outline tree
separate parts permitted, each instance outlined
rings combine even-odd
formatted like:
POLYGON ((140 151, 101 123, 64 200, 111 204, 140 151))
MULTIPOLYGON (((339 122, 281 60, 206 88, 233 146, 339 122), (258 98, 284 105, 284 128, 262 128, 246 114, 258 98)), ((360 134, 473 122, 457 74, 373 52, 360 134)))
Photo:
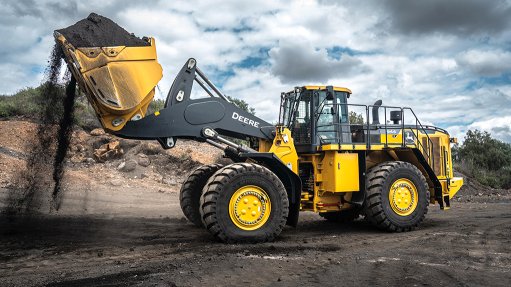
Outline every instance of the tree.
POLYGON ((466 134, 463 144, 453 148, 453 156, 459 170, 474 178, 481 183, 496 188, 511 188, 511 144, 505 143, 496 139, 492 138, 488 132, 483 132, 476 130, 469 130, 466 134))
POLYGON ((155 112, 160 110, 164 108, 165 100, 161 99, 153 99, 152 103, 151 101, 150 103, 147 110, 147 115, 152 114, 155 112))
POLYGON ((352 124, 364 124, 364 119, 362 114, 359 114, 353 111, 350 111, 349 114, 349 123, 352 124))
POLYGON ((248 112, 253 115, 255 115, 255 109, 249 106, 247 102, 241 99, 236 98, 229 96, 226 97, 233 103, 233 104, 239 108, 248 112))
POLYGON ((500 169, 505 166, 511 165, 511 145, 500 141, 491 137, 491 136, 487 131, 482 132, 478 130, 469 130, 466 135, 462 146, 460 147, 459 152, 460 159, 470 161, 475 165, 491 171, 495 171, 500 169))

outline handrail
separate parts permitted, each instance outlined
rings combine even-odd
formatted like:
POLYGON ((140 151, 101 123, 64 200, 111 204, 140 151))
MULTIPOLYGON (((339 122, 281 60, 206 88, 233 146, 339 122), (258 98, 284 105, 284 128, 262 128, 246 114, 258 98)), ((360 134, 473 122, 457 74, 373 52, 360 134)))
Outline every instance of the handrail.
MULTIPOLYGON (((430 145, 431 149, 431 151, 428 147, 428 161, 431 160, 431 165, 433 168, 434 170, 434 157, 429 158, 433 153, 433 147, 434 149, 433 143, 422 124, 412 109, 408 107, 404 107, 403 110, 408 110, 412 113, 416 120, 416 125, 417 127, 417 122, 426 136, 428 140, 428 145, 430 145)), ((418 127, 417 130, 418 132, 418 127)), ((417 138, 418 140, 418 137, 417 138)))
MULTIPOLYGON (((389 130, 389 126, 387 122, 387 110, 401 110, 401 120, 398 128, 402 131, 401 147, 408 147, 405 137, 405 131, 408 130, 412 132, 414 139, 415 146, 422 150, 429 164, 434 168, 434 156, 433 158, 434 148, 433 143, 426 130, 430 129, 447 133, 444 129, 422 124, 413 110, 409 107, 381 106, 357 104, 339 103, 324 104, 322 111, 327 106, 342 106, 363 107, 365 110, 366 118, 366 122, 361 124, 353 124, 348 121, 344 123, 339 122, 323 124, 316 124, 316 126, 318 133, 329 132, 335 133, 334 142, 343 143, 342 138, 342 129, 348 126, 350 127, 356 125, 364 126, 367 131, 365 135, 365 143, 368 150, 372 147, 370 128, 375 127, 378 129, 384 128, 385 132, 385 148, 388 148, 389 144, 388 138, 389 130), (384 112, 384 123, 380 123, 375 125, 371 124, 369 119, 370 109, 375 107, 379 109, 383 108, 384 112), (405 125, 405 111, 410 111, 416 123, 405 125), (425 135, 427 146, 422 143, 419 138, 419 132, 421 132, 425 135), (333 127, 330 129, 320 131, 318 130, 323 127, 333 127), (340 129, 341 135, 338 134, 340 129)), ((361 144, 363 143, 350 143, 354 145, 361 144)), ((315 120, 318 121, 319 117, 315 120)))

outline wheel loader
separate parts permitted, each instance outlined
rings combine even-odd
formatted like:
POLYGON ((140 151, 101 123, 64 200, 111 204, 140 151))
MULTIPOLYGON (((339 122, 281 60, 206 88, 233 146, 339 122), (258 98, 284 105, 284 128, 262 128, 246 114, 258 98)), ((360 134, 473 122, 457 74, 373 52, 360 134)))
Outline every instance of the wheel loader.
POLYGON ((54 32, 55 39, 62 47, 68 67, 82 91, 87 97, 103 127, 108 132, 122 138, 158 141, 165 150, 174 147, 177 140, 186 139, 208 143, 220 149, 233 163, 204 165, 191 173, 181 187, 180 202, 183 213, 193 224, 206 229, 218 240, 230 243, 273 241, 280 234, 285 225, 297 226, 300 212, 315 212, 327 220, 339 222, 351 221, 363 217, 379 229, 398 232, 414 230, 424 220, 429 204, 438 204, 442 210, 450 208, 450 201, 463 184, 463 179, 453 175, 450 143, 457 141, 443 129, 422 124, 411 108, 387 106, 378 101, 372 105, 349 104, 352 90, 343 87, 310 85, 295 87, 280 95, 280 110, 277 124, 272 124, 234 105, 204 74, 193 57, 188 60, 177 75, 167 96, 163 109, 151 114, 146 113, 155 93, 155 87, 162 77, 162 69, 157 59, 155 38, 145 38, 146 46, 76 47, 58 32, 54 32), (191 90, 194 85, 204 92, 205 97, 194 98, 191 90))

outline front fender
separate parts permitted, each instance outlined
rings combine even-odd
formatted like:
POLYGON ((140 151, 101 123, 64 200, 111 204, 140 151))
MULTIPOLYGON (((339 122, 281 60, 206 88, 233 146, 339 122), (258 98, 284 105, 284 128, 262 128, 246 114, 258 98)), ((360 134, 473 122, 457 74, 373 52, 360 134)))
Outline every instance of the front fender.
POLYGON ((301 178, 289 168, 273 153, 244 153, 240 154, 240 158, 250 159, 266 167, 276 174, 284 185, 288 194, 289 206, 289 213, 287 221, 287 225, 296 227, 299 219, 300 201, 302 187, 301 178))

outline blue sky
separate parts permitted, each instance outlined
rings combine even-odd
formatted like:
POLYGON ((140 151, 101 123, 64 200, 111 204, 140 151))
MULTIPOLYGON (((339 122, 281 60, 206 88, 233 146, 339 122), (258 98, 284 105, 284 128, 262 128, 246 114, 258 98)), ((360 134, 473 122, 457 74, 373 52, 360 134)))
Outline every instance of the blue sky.
POLYGON ((507 0, 486 1, 482 0, 411 0, 327 1, 142 1, 126 0, 54 1, 14 0, 0 2, 0 32, 5 40, 0 48, 0 94, 10 94, 24 87, 37 85, 43 80, 43 74, 53 42, 52 31, 70 25, 94 12, 110 18, 137 36, 152 36, 156 38, 159 60, 164 70, 164 77, 160 83, 161 97, 165 95, 177 72, 189 57, 196 58, 199 65, 226 94, 246 100, 261 118, 272 121, 277 118, 280 93, 304 84, 326 84, 349 87, 353 92, 352 103, 371 104, 381 98, 386 105, 411 106, 424 123, 437 125, 462 138, 467 129, 480 129, 488 131, 501 140, 511 142, 511 16, 511 3, 507 0))

